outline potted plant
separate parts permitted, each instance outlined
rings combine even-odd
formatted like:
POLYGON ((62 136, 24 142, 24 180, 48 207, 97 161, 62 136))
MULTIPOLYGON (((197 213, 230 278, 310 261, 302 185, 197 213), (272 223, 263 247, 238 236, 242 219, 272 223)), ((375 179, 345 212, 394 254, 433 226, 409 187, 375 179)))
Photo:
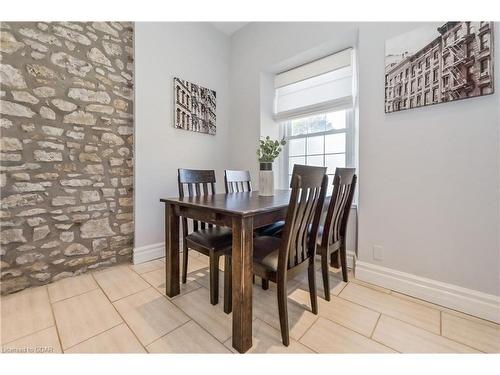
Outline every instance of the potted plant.
POLYGON ((259 195, 264 196, 270 196, 274 195, 274 176, 272 168, 272 164, 279 155, 282 150, 282 148, 286 143, 284 138, 279 141, 270 139, 270 137, 266 135, 265 139, 261 139, 257 150, 257 154, 260 165, 259 180, 259 195))

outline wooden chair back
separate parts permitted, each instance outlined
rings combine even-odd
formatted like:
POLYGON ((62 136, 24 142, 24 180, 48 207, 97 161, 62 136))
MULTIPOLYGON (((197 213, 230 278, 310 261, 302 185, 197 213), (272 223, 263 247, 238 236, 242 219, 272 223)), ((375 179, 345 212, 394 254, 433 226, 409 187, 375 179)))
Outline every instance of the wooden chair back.
POLYGON ((333 190, 325 221, 323 236, 321 242, 322 248, 336 243, 342 239, 345 239, 348 219, 351 206, 354 195, 357 179, 355 172, 355 168, 336 168, 336 170, 333 182, 333 190))
POLYGON ((225 170, 225 187, 226 193, 247 192, 252 191, 250 171, 246 170, 225 170))
POLYGON ((291 184, 292 191, 288 208, 282 237, 283 241, 278 260, 278 277, 284 277, 286 271, 301 264, 310 258, 314 259, 319 222, 326 194, 328 179, 326 172, 326 167, 319 167, 300 165, 294 165, 291 184))
MULTIPOLYGON (((186 196, 191 197, 215 194, 216 192, 215 187, 216 179, 214 170, 203 170, 181 169, 178 169, 178 180, 179 196, 182 198, 186 196)), ((206 223, 193 220, 193 230, 198 230, 198 228, 205 229, 206 227, 206 223)), ((182 218, 184 234, 187 234, 187 218, 182 218)), ((208 224, 209 228, 213 226, 212 224, 208 224)))

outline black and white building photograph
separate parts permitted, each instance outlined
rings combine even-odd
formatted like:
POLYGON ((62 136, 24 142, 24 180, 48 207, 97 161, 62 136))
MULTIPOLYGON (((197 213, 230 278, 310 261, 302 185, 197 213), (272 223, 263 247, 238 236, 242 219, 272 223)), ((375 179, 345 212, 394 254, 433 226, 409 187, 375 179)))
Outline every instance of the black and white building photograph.
POLYGON ((174 80, 174 96, 175 100, 174 111, 174 119, 176 128, 213 135, 216 135, 216 93, 215 91, 182 79, 176 77, 174 80))
POLYGON ((493 22, 450 22, 443 23, 426 23, 421 27, 412 31, 392 38, 386 41, 385 65, 385 113, 392 112, 461 99, 491 94, 494 92, 493 68, 493 22))

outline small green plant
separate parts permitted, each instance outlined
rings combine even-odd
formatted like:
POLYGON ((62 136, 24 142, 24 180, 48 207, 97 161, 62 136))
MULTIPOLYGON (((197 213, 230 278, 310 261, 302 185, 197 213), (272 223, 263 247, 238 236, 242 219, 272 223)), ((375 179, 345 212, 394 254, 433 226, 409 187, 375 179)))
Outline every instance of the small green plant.
POLYGON ((264 163, 272 163, 279 155, 282 150, 282 146, 286 145, 286 141, 284 138, 279 141, 277 140, 271 140, 269 136, 266 136, 265 139, 261 139, 259 144, 259 148, 257 150, 257 154, 259 162, 264 163))

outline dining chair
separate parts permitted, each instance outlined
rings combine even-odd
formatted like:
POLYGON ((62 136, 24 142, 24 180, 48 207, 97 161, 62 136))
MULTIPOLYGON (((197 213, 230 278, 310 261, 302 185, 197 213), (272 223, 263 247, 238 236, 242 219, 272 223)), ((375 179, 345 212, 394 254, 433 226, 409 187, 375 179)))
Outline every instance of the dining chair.
MULTIPOLYGON (((326 175, 326 167, 318 167, 299 165, 295 164, 291 182, 291 195, 281 238, 270 236, 258 236, 253 239, 253 270, 254 274, 264 279, 277 283, 277 297, 282 340, 285 346, 289 346, 289 327, 287 305, 287 277, 293 277, 307 268, 311 303, 311 309, 314 314, 318 314, 314 261, 319 223, 327 189, 328 179, 326 175)), ((232 286, 230 282, 225 284, 229 295, 232 286)))
POLYGON ((357 177, 355 173, 355 168, 336 168, 333 183, 333 190, 327 212, 324 226, 319 226, 318 235, 317 252, 321 257, 321 265, 325 296, 325 300, 330 301, 329 275, 328 258, 333 266, 338 264, 338 258, 340 254, 340 264, 342 271, 343 281, 348 282, 348 276, 346 254, 346 235, 348 219, 357 181, 357 177))
MULTIPOLYGON (((232 193, 253 191, 252 190, 251 176, 249 170, 225 170, 225 174, 224 178, 226 194, 232 193)), ((259 236, 272 236, 277 235, 282 232, 284 225, 284 221, 282 220, 257 229, 254 233, 259 236)), ((261 279, 261 283, 262 289, 267 290, 269 287, 269 281, 266 279, 261 279)), ((255 283, 255 275, 253 279, 255 283)))
MULTIPOLYGON (((227 263, 231 260, 227 255, 231 252, 232 240, 232 234, 231 229, 207 224, 201 221, 192 220, 193 231, 189 234, 188 225, 188 218, 182 217, 183 249, 182 283, 186 283, 187 279, 188 257, 189 248, 195 250, 209 257, 210 303, 215 306, 218 302, 219 282, 219 260, 221 256, 225 256, 225 261, 226 267, 231 267, 227 263)), ((186 189, 189 197, 205 195, 215 194, 215 187, 216 179, 214 170, 202 170, 178 169, 178 179, 179 197, 184 198, 186 189)), ((230 302, 225 300, 225 305, 230 302)))
MULTIPOLYGON (((225 187, 226 193, 245 192, 252 191, 252 186, 250 172, 247 170, 225 170, 225 187)), ((284 226, 284 222, 285 221, 281 220, 276 222, 257 229, 256 232, 257 235, 266 236, 271 236, 276 235, 282 231, 284 226)))

